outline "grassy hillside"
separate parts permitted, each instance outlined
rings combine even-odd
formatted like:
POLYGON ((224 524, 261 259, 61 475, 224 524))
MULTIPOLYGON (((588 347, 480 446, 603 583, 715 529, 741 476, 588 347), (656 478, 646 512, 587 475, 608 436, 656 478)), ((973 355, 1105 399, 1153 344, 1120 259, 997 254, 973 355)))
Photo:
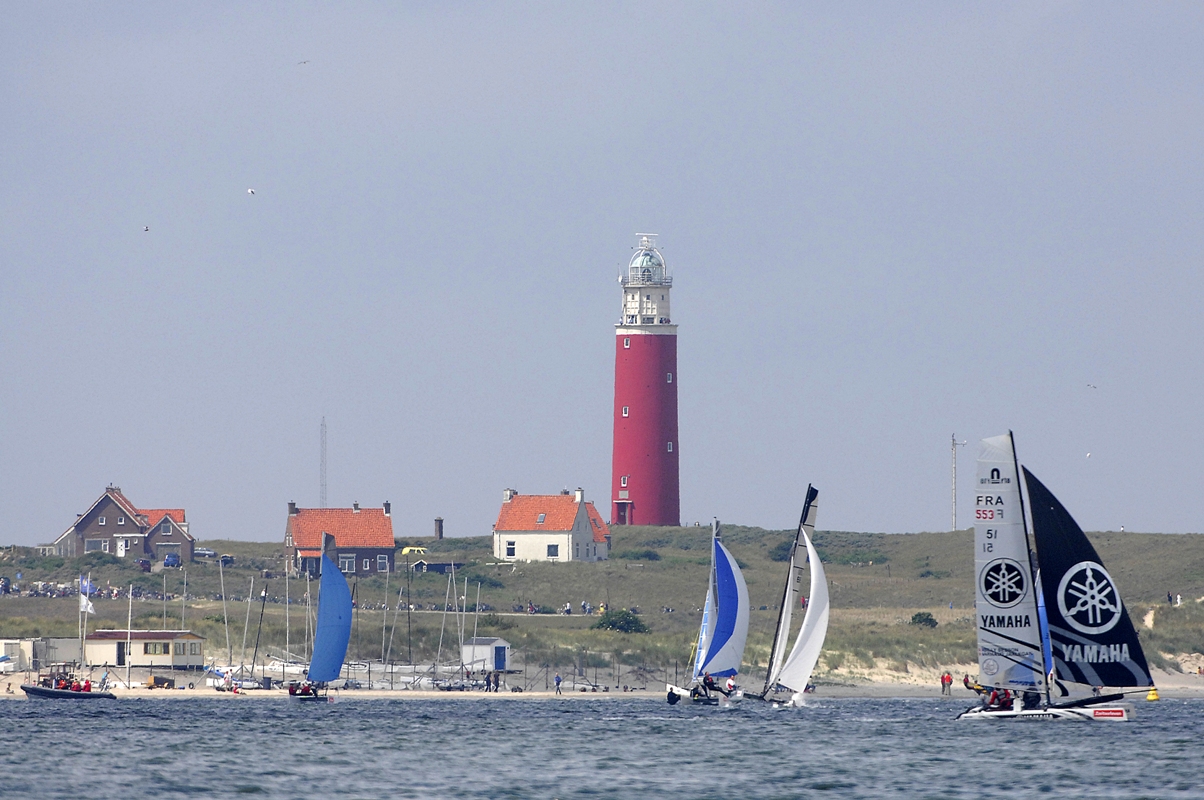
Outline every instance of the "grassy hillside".
MULTIPOLYGON (((489 537, 402 541, 430 547, 429 559, 465 562, 456 592, 473 605, 479 583, 481 605, 506 614, 529 603, 551 610, 571 603, 573 615, 514 616, 483 613, 478 632, 508 638, 528 664, 654 665, 668 670, 687 661, 699 622, 709 564, 708 528, 615 527, 611 561, 593 564, 500 564, 492 557, 489 537), (628 635, 588 630, 594 618, 580 616, 580 601, 638 610, 652 633, 628 635)), ((908 670, 908 664, 932 667, 974 660, 972 532, 898 535, 820 531, 815 538, 829 578, 834 613, 822 668, 847 673, 851 667, 908 670), (917 610, 932 613, 939 623, 935 630, 907 624, 917 610)), ((1162 655, 1204 651, 1204 603, 1204 539, 1197 535, 1089 534, 1120 587, 1154 663, 1169 664, 1162 655), (1184 595, 1185 607, 1177 610, 1166 605, 1166 592, 1184 595), (1143 626, 1149 609, 1156 609, 1153 630, 1143 626)), ((152 596, 134 603, 135 624, 152 628, 163 624, 163 602, 159 597, 166 581, 168 626, 179 625, 184 571, 147 575, 112 557, 96 553, 74 561, 35 557, 30 550, 16 548, 0 553, 0 574, 13 579, 20 569, 25 587, 33 580, 69 583, 82 571, 102 586, 134 584, 152 596)), ((279 544, 211 541, 200 544, 236 556, 235 566, 224 570, 232 649, 238 659, 252 578, 256 599, 264 586, 269 594, 261 646, 278 653, 285 641, 283 549, 279 544)), ((745 660, 750 668, 765 664, 785 574, 780 554, 793 533, 725 525, 724 541, 742 565, 754 608, 745 660)), ((430 608, 442 605, 450 589, 444 575, 412 575, 411 598, 427 610, 410 615, 412 637, 406 639, 406 614, 399 615, 391 658, 406 660, 411 642, 415 661, 433 661, 439 650, 440 627, 444 624, 444 659, 457 637, 454 619, 430 608)), ((397 602, 402 575, 370 578, 353 581, 360 609, 351 657, 379 658, 393 620, 379 609, 397 602)), ((74 598, 0 598, 0 635, 74 634, 77 623, 74 598)), ((209 638, 210 655, 227 649, 217 563, 206 561, 189 565, 186 624, 209 638)), ((126 602, 97 601, 101 625, 125 627, 126 602)), ((294 651, 300 651, 305 627, 302 609, 294 604, 288 614, 294 651)), ((259 602, 252 609, 247 658, 255 636, 259 602)), ((292 580, 288 589, 295 603, 304 593, 303 583, 292 580)))

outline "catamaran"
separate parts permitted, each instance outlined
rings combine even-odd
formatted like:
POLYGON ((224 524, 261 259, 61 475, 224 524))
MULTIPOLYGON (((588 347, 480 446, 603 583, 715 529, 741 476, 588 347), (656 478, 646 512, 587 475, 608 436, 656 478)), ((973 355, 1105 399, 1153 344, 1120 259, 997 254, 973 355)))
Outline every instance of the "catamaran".
POLYGON ((728 704, 743 697, 740 689, 726 690, 712 684, 715 678, 734 677, 740 670, 749 624, 749 602, 746 584, 735 558, 721 542, 719 520, 714 520, 712 528, 711 564, 706 600, 694 656, 691 681, 687 688, 667 684, 667 701, 673 705, 683 698, 710 705, 728 704))
POLYGON ((346 580, 339 568, 327 554, 328 540, 332 540, 329 534, 323 533, 318 611, 312 656, 305 682, 289 684, 289 696, 302 700, 326 700, 326 684, 339 678, 348 648, 352 622, 352 596, 346 580))
POLYGON ((961 713, 963 719, 1053 719, 1126 721, 1132 718, 1132 706, 1118 701, 1133 691, 1153 691, 1153 681, 1135 630, 1125 610, 1116 584, 1078 524, 1056 498, 1027 468, 1019 466, 1011 432, 983 440, 978 463, 975 507, 976 597, 980 682, 995 699, 961 713), (1061 699, 1071 695, 1066 683, 1093 689, 1098 695, 1053 701, 1055 688, 1061 699), (1029 529, 1020 481, 1021 473, 1029 504, 1033 550, 1029 544, 1029 529))
POLYGON ((760 695, 751 695, 763 700, 783 687, 793 692, 788 705, 800 706, 822 649, 829 621, 829 594, 823 567, 813 543, 818 491, 809 484, 793 547, 790 551, 789 564, 779 616, 770 655, 765 684, 760 695), (802 625, 788 656, 786 651, 790 632, 793 608, 800 602, 803 570, 810 565, 810 592, 802 625))

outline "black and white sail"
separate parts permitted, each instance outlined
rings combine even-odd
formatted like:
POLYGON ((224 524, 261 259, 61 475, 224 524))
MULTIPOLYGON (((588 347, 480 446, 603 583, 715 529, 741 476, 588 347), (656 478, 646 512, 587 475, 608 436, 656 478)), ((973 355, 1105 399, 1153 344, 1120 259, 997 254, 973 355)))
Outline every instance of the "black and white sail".
POLYGON ((1135 629, 1122 603, 1119 590, 1093 547, 1073 518, 1057 499, 1027 468, 1023 468, 1040 571, 1054 664, 1058 678, 1064 681, 1103 687, 1141 687, 1154 685, 1135 629))

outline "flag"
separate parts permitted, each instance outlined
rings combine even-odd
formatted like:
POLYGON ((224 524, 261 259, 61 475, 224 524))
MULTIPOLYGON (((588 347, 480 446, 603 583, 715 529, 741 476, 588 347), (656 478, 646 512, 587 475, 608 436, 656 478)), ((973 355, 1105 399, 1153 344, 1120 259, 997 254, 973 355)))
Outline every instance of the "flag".
POLYGON ((92 603, 85 594, 81 593, 80 596, 80 611, 90 614, 95 614, 96 612, 92 603))

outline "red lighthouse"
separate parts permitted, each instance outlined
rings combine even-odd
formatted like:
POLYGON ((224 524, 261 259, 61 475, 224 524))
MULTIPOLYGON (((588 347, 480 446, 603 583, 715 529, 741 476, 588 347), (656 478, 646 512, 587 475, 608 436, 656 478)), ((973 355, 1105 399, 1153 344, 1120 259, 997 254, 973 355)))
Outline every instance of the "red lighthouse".
POLYGON ((672 526, 680 525, 678 421, 677 408, 677 326, 671 323, 669 296, 672 282, 652 234, 640 234, 638 247, 621 282, 623 290, 622 317, 616 328, 615 394, 612 475, 612 524, 672 526))

